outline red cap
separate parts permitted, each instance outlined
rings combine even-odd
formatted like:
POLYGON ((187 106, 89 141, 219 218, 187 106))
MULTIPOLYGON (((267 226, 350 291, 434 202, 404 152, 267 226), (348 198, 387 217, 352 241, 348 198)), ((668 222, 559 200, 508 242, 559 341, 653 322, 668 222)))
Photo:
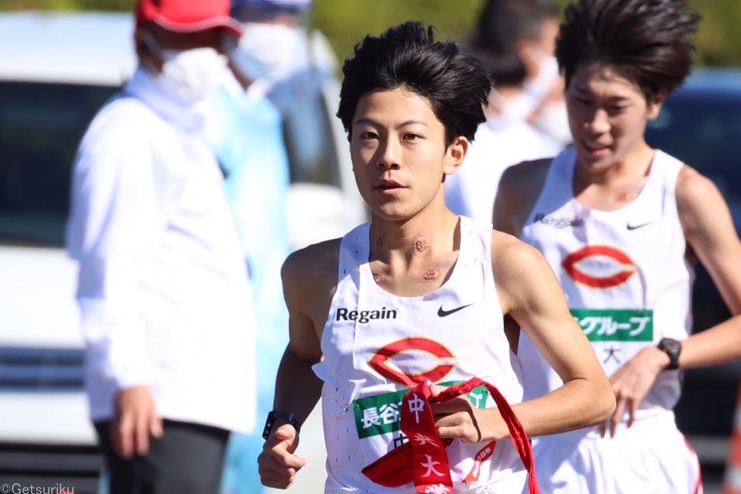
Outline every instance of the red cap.
POLYGON ((136 9, 136 23, 153 22, 169 31, 181 33, 197 32, 218 27, 224 27, 229 34, 239 37, 242 33, 242 26, 238 21, 230 16, 230 0, 139 0, 136 9))

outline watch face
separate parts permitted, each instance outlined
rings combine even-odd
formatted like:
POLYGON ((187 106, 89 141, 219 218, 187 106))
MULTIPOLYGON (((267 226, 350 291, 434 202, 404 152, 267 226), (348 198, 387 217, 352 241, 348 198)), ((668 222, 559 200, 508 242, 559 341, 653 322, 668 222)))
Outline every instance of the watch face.
POLYGON ((679 342, 675 340, 666 338, 661 340, 659 346, 669 352, 674 353, 679 353, 681 346, 679 342))
POLYGON ((673 370, 680 368, 678 363, 681 350, 681 344, 679 341, 669 338, 664 338, 658 343, 658 348, 664 351, 670 358, 670 362, 666 368, 664 369, 673 370))

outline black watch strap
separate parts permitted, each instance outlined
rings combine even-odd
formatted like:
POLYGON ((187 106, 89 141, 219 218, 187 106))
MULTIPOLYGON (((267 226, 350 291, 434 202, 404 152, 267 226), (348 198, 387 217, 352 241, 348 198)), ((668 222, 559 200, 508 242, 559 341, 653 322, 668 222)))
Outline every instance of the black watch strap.
POLYGON ((670 363, 664 368, 667 370, 674 370, 679 368, 679 358, 681 351, 681 343, 677 340, 670 338, 664 338, 659 341, 657 346, 668 355, 670 359, 670 363))
POLYGON ((263 439, 267 440, 274 427, 276 420, 280 419, 286 421, 292 425, 296 431, 297 434, 300 433, 301 425, 300 420, 292 413, 278 410, 269 411, 262 435, 263 439))

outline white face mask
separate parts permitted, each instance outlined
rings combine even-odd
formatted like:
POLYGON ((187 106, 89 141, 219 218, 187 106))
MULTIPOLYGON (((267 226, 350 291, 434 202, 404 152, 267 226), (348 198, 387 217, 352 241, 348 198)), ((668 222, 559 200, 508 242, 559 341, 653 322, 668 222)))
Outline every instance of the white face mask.
POLYGON ((260 63, 265 71, 265 74, 276 75, 296 70, 296 64, 307 63, 308 56, 305 31, 299 27, 284 26, 276 24, 266 25, 258 23, 244 23, 244 31, 239 41, 239 50, 248 53, 254 61, 260 63))
POLYGON ((227 58, 213 48, 205 47, 186 50, 163 50, 152 36, 148 36, 145 42, 163 61, 162 72, 156 76, 159 83, 168 91, 177 96, 187 104, 191 105, 204 99, 224 82, 228 75, 227 58))
POLYGON ((560 77, 558 63, 556 57, 545 53, 538 45, 532 45, 529 49, 530 55, 537 64, 539 68, 537 76, 525 80, 525 92, 531 96, 537 111, 530 123, 562 144, 569 144, 572 140, 566 107, 563 101, 556 102, 548 101, 548 98, 554 90, 562 88, 558 81, 560 77))
POLYGON ((245 77, 253 81, 263 78, 268 74, 269 70, 268 66, 249 52, 239 46, 235 46, 229 49, 229 58, 236 69, 238 71, 245 77))
POLYGON ((507 98, 503 97, 493 90, 491 97, 496 99, 496 106, 499 110, 499 116, 502 122, 506 125, 517 122, 525 122, 531 115, 537 106, 537 102, 528 92, 522 92, 516 96, 507 98))
POLYGON ((555 86, 559 77, 559 69, 556 57, 545 53, 542 49, 535 45, 529 50, 530 55, 536 62, 539 68, 538 73, 535 77, 528 78, 525 82, 525 87, 526 91, 536 98, 538 102, 542 102, 555 86))
POLYGON ((559 142, 564 145, 570 144, 573 140, 570 129, 568 119, 567 109, 564 102, 558 103, 546 103, 541 106, 532 124, 559 142))

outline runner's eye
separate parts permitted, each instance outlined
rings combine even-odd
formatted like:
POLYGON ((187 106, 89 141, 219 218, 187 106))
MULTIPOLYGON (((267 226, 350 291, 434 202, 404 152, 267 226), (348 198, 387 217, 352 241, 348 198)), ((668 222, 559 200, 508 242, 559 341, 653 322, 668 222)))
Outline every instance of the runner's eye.
POLYGON ((364 131, 359 133, 358 137, 363 140, 372 140, 378 138, 377 134, 371 131, 364 131))

